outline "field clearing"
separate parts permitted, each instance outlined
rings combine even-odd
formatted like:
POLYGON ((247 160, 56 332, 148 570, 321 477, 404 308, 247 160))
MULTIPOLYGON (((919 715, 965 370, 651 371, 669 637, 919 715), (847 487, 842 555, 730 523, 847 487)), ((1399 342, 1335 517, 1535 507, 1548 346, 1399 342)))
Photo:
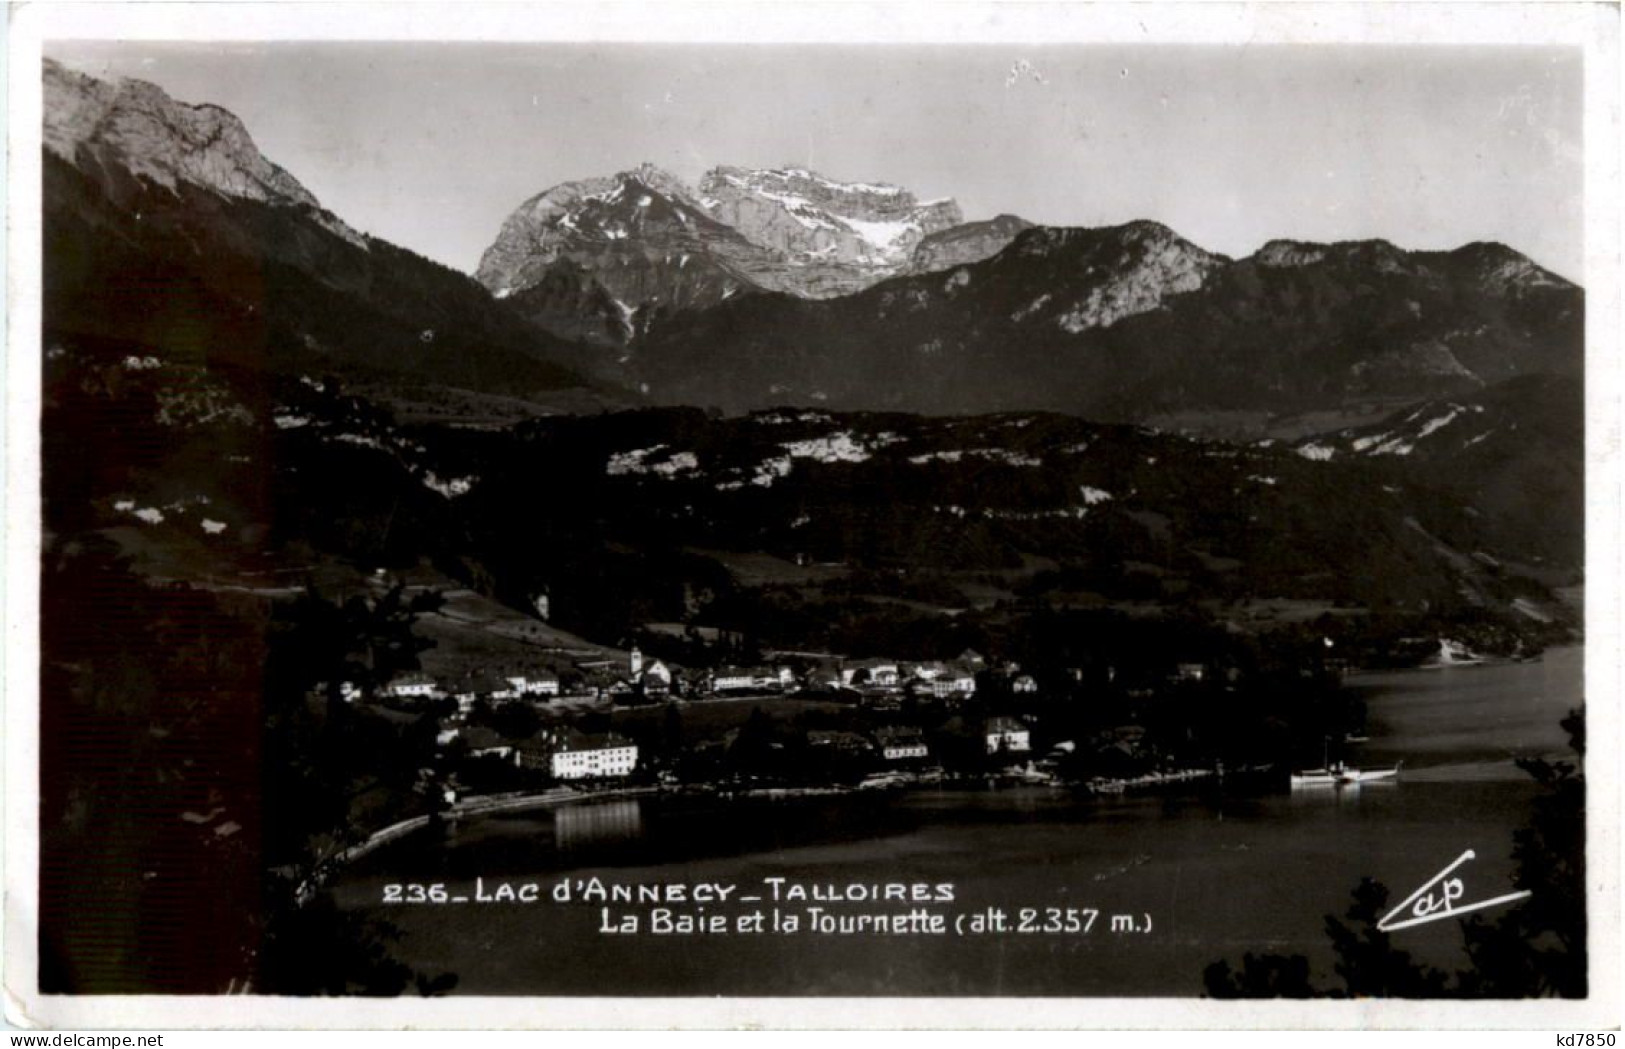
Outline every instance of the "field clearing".
POLYGON ((616 402, 587 391, 570 389, 540 392, 531 399, 446 387, 433 389, 398 385, 359 384, 354 392, 387 405, 401 425, 432 424, 475 429, 500 430, 532 418, 574 414, 593 414, 618 406, 616 402))
POLYGON ((1212 603, 1205 603, 1215 614, 1261 622, 1295 623, 1312 621, 1323 615, 1338 617, 1364 616, 1370 614, 1367 608, 1338 606, 1324 601, 1283 598, 1266 598, 1251 600, 1228 606, 1212 603))
POLYGON ((453 677, 480 670, 498 671, 506 668, 547 667, 561 673, 571 670, 576 658, 625 660, 626 653, 597 645, 578 636, 525 615, 438 576, 445 589, 417 578, 409 589, 440 589, 446 603, 439 612, 420 616, 414 631, 436 643, 419 657, 424 671, 438 677, 453 677))

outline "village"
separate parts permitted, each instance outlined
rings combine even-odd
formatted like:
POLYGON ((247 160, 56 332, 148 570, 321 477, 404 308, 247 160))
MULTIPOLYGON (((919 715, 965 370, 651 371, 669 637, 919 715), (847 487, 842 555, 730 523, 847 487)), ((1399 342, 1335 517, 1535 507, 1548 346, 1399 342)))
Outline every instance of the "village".
MULTIPOLYGON (((1141 724, 1111 725, 1077 740, 1076 718, 1056 714, 1086 689, 1081 668, 1065 690, 1041 691, 1038 679, 1014 663, 992 661, 972 649, 943 661, 786 657, 755 665, 686 670, 632 648, 627 657, 581 660, 562 670, 538 666, 471 671, 449 681, 418 672, 396 677, 370 698, 348 690, 349 702, 398 721, 434 717, 439 780, 446 802, 564 787, 587 792, 637 787, 736 793, 889 789, 924 783, 1073 783, 1099 793, 1118 793, 1128 786, 1184 781, 1212 774, 1211 763, 1189 764, 1154 747, 1141 724)), ((1162 683, 1170 690, 1235 687, 1198 662, 1171 665, 1162 683)))

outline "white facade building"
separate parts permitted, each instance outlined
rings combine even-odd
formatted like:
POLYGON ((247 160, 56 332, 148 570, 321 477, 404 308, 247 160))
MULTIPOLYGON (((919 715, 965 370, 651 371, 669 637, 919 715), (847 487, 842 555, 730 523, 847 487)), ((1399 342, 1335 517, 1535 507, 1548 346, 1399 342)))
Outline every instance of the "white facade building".
POLYGON ((885 761, 900 761, 922 759, 929 756, 929 750, 924 738, 918 732, 882 729, 875 735, 885 761))
POLYGON ((728 667, 718 669, 714 674, 712 687, 715 691, 744 690, 756 687, 757 677, 750 669, 728 667))
POLYGON ((635 743, 615 735, 593 737, 571 733, 551 755, 551 772, 557 778, 563 780, 618 777, 628 775, 637 767, 638 748, 635 743))
POLYGON ((992 754, 1003 752, 1025 752, 1030 750, 1030 731, 1024 724, 1013 719, 1000 717, 990 720, 987 724, 985 733, 987 753, 992 754))
POLYGON ((408 674, 390 681, 385 690, 386 694, 391 696, 425 698, 432 697, 437 692, 434 680, 426 675, 420 674, 408 674))
POLYGON ((550 673, 511 674, 504 678, 512 688, 515 697, 535 695, 557 696, 560 692, 560 682, 557 676, 550 673))

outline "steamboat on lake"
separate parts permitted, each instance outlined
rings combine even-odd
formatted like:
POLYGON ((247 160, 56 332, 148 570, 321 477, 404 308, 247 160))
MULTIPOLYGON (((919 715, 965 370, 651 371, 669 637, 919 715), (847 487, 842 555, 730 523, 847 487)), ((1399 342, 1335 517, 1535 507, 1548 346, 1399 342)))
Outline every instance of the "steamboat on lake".
POLYGON ((1368 782, 1397 779, 1403 761, 1390 767, 1370 769, 1352 767, 1340 762, 1321 767, 1292 773, 1290 779, 1292 789, 1315 787, 1357 785, 1368 782))

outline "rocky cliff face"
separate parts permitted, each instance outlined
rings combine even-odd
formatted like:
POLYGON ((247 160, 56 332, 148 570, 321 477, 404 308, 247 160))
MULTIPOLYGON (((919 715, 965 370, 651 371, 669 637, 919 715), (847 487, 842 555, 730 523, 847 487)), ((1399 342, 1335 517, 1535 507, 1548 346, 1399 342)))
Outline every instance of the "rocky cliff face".
POLYGON ((1011 214, 1002 214, 990 220, 966 223, 925 236, 916 247, 908 269, 913 273, 924 273, 944 270, 989 258, 1001 251, 1019 234, 1032 227, 1032 223, 1011 214))
POLYGON ((83 169, 112 166, 172 190, 183 182, 231 198, 256 201, 303 211, 325 228, 359 247, 367 246, 363 237, 325 209, 295 177, 262 156, 241 121, 232 113, 213 105, 190 105, 176 101, 152 83, 128 79, 109 82, 78 73, 48 58, 44 63, 43 144, 48 151, 83 169))
POLYGON ((705 309, 736 295, 769 290, 804 298, 826 298, 852 293, 905 270, 919 241, 962 221, 957 205, 949 199, 920 204, 909 191, 890 185, 836 182, 804 170, 713 169, 695 191, 668 173, 649 165, 608 177, 563 183, 529 199, 511 214, 479 265, 476 278, 499 297, 513 296, 515 306, 551 332, 601 343, 624 344, 679 313, 705 309))
POLYGON ((649 165, 608 177, 563 183, 529 199, 511 214, 481 260, 475 277, 499 298, 515 296, 515 305, 537 322, 559 334, 588 335, 593 342, 627 342, 660 315, 711 306, 738 293, 759 290, 753 274, 775 264, 773 256, 702 210, 679 179, 649 165), (585 319, 574 311, 582 304, 590 311, 585 319))
POLYGON ((760 170, 718 167, 706 174, 699 187, 700 203, 713 215, 752 241, 777 253, 785 263, 765 282, 774 288, 804 297, 821 298, 850 293, 903 271, 920 241, 929 235, 961 224, 963 216, 951 198, 921 203, 905 189, 886 184, 836 182, 804 169, 760 170))
POLYGON ((47 338, 196 371, 228 366, 245 376, 309 372, 417 387, 429 383, 505 396, 542 396, 587 385, 559 362, 574 351, 504 307, 472 279, 377 238, 363 237, 329 212, 290 174, 262 156, 238 118, 221 108, 180 103, 149 83, 101 81, 48 61, 44 67, 42 187, 44 235, 44 327, 47 338))
POLYGON ((1158 223, 1141 221, 1117 228, 1107 237, 1098 230, 1039 227, 1017 238, 1012 250, 1019 255, 1059 262, 1071 279, 1057 284, 1056 292, 1023 307, 1021 320, 1051 322, 1065 332, 1076 335, 1089 329, 1109 327, 1125 318, 1157 309, 1171 296, 1197 291, 1211 273, 1229 263, 1230 259, 1202 250, 1158 223))

